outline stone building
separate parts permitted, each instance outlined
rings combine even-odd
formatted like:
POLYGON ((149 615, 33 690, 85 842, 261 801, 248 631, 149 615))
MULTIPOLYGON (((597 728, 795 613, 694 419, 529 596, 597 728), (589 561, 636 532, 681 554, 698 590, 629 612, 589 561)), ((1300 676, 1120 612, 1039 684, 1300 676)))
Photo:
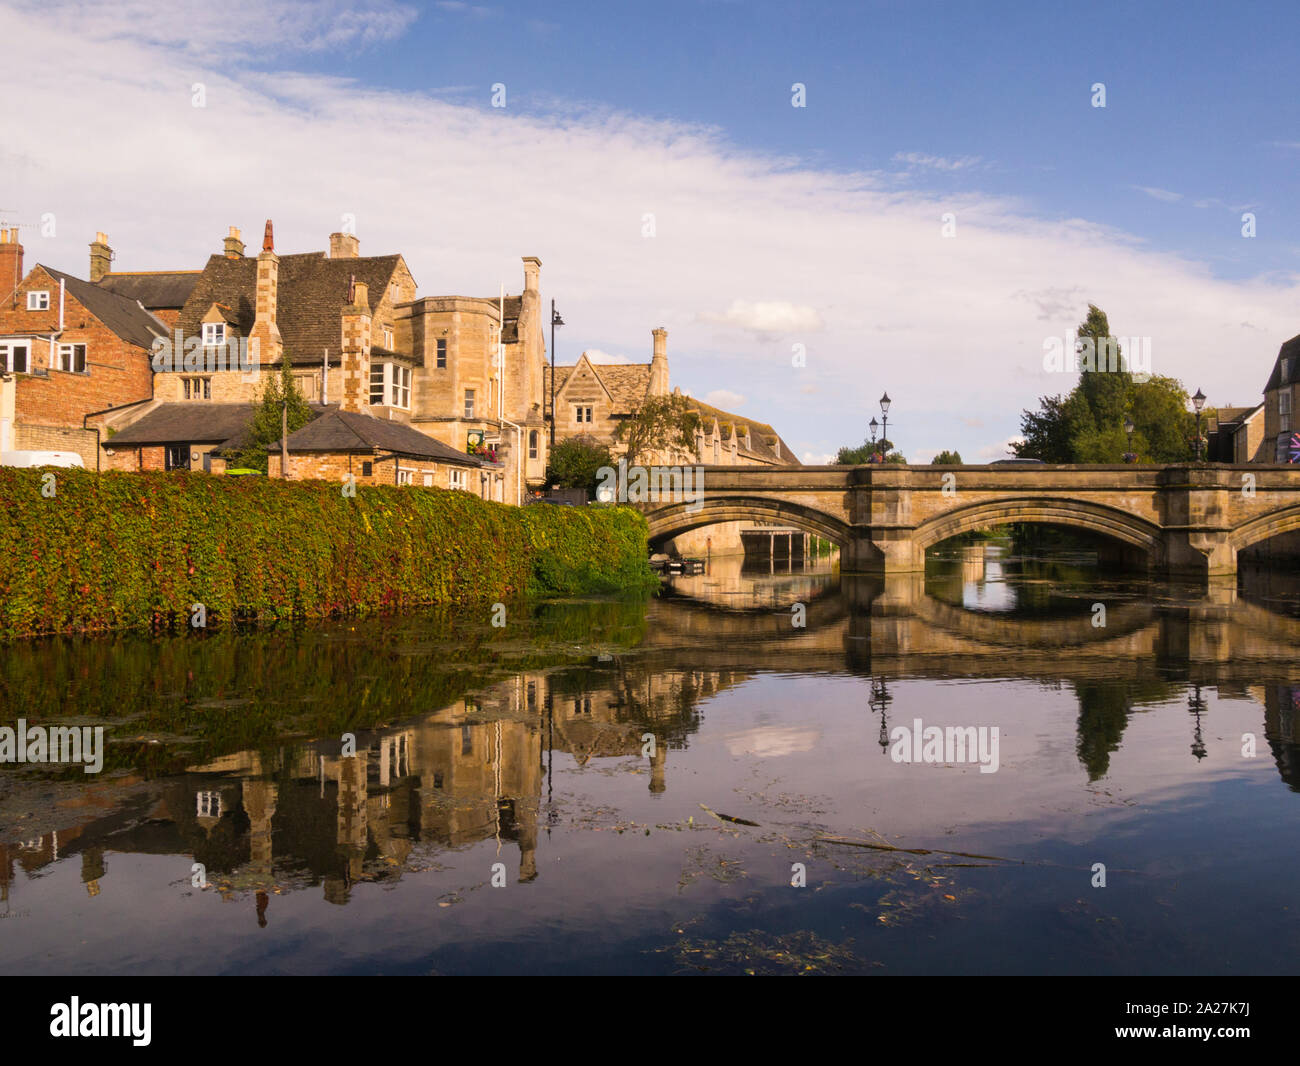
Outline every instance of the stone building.
MULTIPOLYGON (((447 447, 465 455, 473 449, 489 462, 439 463, 434 483, 453 482, 502 502, 520 502, 527 487, 542 485, 547 459, 542 396, 542 371, 546 353, 541 326, 540 259, 524 257, 524 291, 518 295, 417 297, 415 281, 401 255, 362 256, 356 235, 331 233, 328 252, 278 254, 269 220, 260 255, 247 257, 238 230, 232 227, 223 247, 195 277, 165 337, 169 358, 155 359, 152 404, 107 416, 106 427, 117 431, 104 447, 115 452, 110 466, 129 470, 169 464, 168 455, 192 469, 213 469, 211 455, 223 443, 215 437, 234 411, 251 412, 270 375, 278 375, 287 359, 300 392, 321 411, 335 409, 409 427, 441 444, 424 457, 446 459, 447 447), (175 440, 177 403, 191 407, 196 435, 175 440), (463 467, 475 476, 456 476, 463 467)), ((100 283, 152 300, 160 316, 187 283, 176 273, 147 278, 108 272, 100 283)), ((360 451, 343 450, 327 461, 315 450, 312 462, 290 463, 291 477, 352 460, 360 451)), ((373 429, 357 441, 334 420, 334 442, 349 440, 363 451, 384 432, 373 429)), ((422 484, 429 470, 412 468, 412 484, 422 484)))
POLYGON ((1296 422, 1297 385, 1300 385, 1300 334, 1285 342, 1281 347, 1264 390, 1264 424, 1258 461, 1269 463, 1288 463, 1290 454, 1291 437, 1300 429, 1296 422))
MULTIPOLYGON (((648 364, 597 364, 584 353, 573 366, 557 366, 554 373, 556 441, 586 435, 609 445, 617 456, 622 449, 613 437, 620 422, 632 415, 646 398, 671 394, 682 395, 680 388, 670 388, 666 328, 652 329, 652 355, 648 364)), ((771 425, 721 409, 687 396, 698 419, 694 448, 680 454, 647 456, 644 461, 650 465, 753 465, 776 466, 803 465, 771 425)), ((667 547, 686 555, 742 552, 741 530, 755 523, 728 522, 715 524, 680 535, 667 547)), ((544 384, 550 397, 551 375, 548 367, 544 384)))

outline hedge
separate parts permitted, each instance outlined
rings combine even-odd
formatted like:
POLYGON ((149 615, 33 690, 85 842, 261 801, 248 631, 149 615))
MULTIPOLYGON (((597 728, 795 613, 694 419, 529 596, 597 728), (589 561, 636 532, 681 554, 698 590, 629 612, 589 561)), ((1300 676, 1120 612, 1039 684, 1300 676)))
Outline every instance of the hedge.
POLYGON ((319 617, 395 610, 424 605, 453 605, 650 588, 644 518, 628 508, 510 507, 457 491, 387 486, 357 488, 351 497, 329 482, 219 477, 187 472, 126 473, 0 468, 4 518, 0 525, 0 638, 152 626, 190 620, 193 604, 203 604, 209 624, 239 618, 319 617))

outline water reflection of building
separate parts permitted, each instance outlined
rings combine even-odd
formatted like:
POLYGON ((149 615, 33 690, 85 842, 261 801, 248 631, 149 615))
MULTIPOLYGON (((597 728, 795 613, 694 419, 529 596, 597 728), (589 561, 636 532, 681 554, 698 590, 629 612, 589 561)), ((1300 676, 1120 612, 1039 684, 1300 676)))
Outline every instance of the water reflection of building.
POLYGON ((698 704, 740 678, 731 672, 628 670, 612 659, 586 669, 521 674, 400 727, 356 734, 356 754, 344 756, 338 741, 273 752, 241 751, 215 759, 154 785, 135 803, 134 818, 112 817, 0 848, 0 899, 7 902, 17 863, 29 877, 79 851, 89 893, 99 894, 108 872, 106 852, 186 856, 178 866, 178 883, 192 862, 202 863, 211 887, 228 899, 252 892, 259 924, 267 924, 272 892, 319 885, 327 902, 345 904, 357 884, 399 880, 406 869, 433 866, 439 853, 491 841, 517 849, 519 881, 536 879, 539 810, 547 795, 546 778, 557 755, 569 755, 580 767, 600 759, 640 756, 646 733, 655 738, 647 788, 655 795, 666 791, 669 752, 698 727, 698 704))

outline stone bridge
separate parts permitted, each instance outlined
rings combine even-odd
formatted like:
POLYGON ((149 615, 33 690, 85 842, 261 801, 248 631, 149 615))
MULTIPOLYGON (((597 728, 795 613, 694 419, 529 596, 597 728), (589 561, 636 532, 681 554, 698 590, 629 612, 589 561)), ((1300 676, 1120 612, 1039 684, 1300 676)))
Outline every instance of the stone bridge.
POLYGON ((702 491, 692 499, 662 500, 637 505, 648 521, 652 546, 691 529, 723 521, 756 521, 798 526, 838 544, 843 572, 889 574, 923 571, 926 549, 961 533, 1011 523, 1041 523, 1080 529, 1106 538, 1118 557, 1176 577, 1219 578, 1235 575, 1238 552, 1269 538, 1300 529, 1300 467, 1253 465, 995 465, 983 466, 918 466, 702 467, 702 491))

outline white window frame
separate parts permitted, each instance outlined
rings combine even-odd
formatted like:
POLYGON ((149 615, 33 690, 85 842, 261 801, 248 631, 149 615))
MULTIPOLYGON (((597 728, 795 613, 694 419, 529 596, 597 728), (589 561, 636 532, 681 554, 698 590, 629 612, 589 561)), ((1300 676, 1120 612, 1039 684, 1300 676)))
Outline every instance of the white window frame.
POLYGON ((79 343, 59 343, 57 350, 57 360, 56 369, 63 372, 87 374, 87 344, 79 343), (80 369, 76 365, 76 349, 80 349, 80 369))
POLYGON ((370 369, 369 394, 369 404, 377 406, 384 405, 387 399, 388 385, 387 363, 372 363, 370 369))
POLYGON ((50 290, 32 290, 27 292, 27 305, 26 309, 29 311, 42 311, 49 310, 50 306, 50 290))
POLYGON ((202 341, 204 347, 214 347, 224 345, 226 341, 225 334, 225 322, 208 322, 202 324, 202 341))
POLYGON ((535 460, 539 458, 540 442, 540 435, 538 430, 530 430, 528 440, 528 459, 535 460))
POLYGON ((423 487, 433 487, 434 483, 434 473, 426 470, 423 474, 423 487))
POLYGON ((466 481, 464 469, 453 467, 448 470, 448 485, 451 490, 466 490, 466 481))
POLYGON ((435 369, 446 369, 447 365, 447 342, 446 338, 437 338, 435 342, 435 369))
POLYGON ((590 405, 575 405, 575 421, 580 424, 592 424, 593 420, 593 407, 590 405))
POLYGON ((0 368, 6 372, 27 373, 32 373, 32 360, 33 344, 30 338, 16 339, 0 342, 0 368), (13 357, 15 349, 22 349, 25 353, 24 368, 20 370, 15 370, 13 357))
POLYGON ((391 406, 409 410, 412 379, 412 372, 410 368, 398 364, 386 362, 376 362, 371 365, 369 404, 376 406, 391 406))
POLYGON ((466 420, 471 420, 475 418, 475 410, 476 390, 467 388, 464 392, 464 404, 463 415, 466 420))
POLYGON ((402 486, 411 486, 414 472, 413 468, 405 468, 397 466, 397 485, 402 486))
POLYGON ((393 351, 393 330, 388 327, 382 327, 382 332, 384 343, 384 348, 389 351, 393 351))

